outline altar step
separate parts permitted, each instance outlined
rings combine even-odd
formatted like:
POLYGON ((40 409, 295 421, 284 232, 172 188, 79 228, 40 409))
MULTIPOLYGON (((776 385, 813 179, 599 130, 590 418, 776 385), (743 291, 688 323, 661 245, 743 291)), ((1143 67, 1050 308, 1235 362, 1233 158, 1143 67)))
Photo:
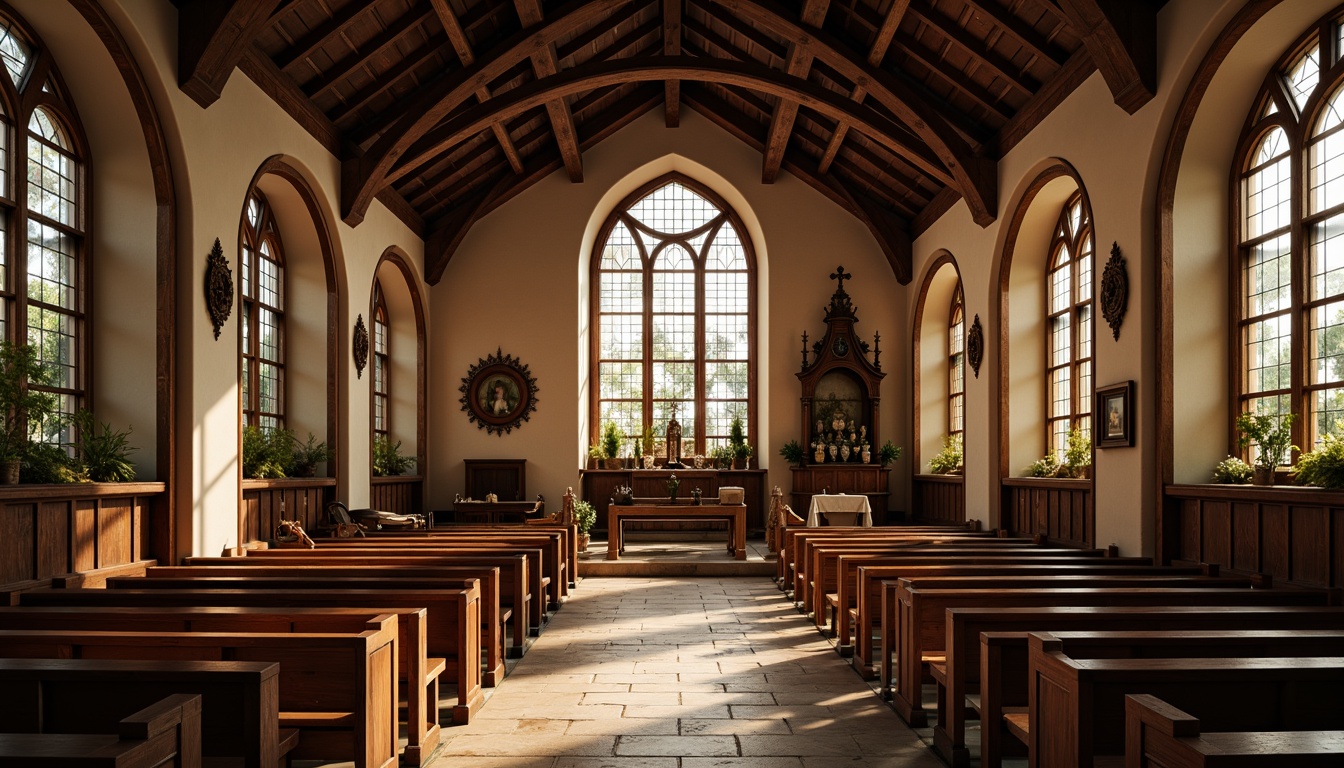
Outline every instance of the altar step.
POLYGON ((774 557, 768 550, 763 539, 747 539, 747 560, 737 561, 727 552, 722 532, 709 537, 694 533, 676 534, 646 532, 632 533, 626 534, 626 550, 617 561, 606 560, 607 544, 605 540, 593 539, 586 552, 580 555, 579 572, 581 576, 641 577, 646 576, 727 577, 771 577, 775 575, 776 563, 774 557))

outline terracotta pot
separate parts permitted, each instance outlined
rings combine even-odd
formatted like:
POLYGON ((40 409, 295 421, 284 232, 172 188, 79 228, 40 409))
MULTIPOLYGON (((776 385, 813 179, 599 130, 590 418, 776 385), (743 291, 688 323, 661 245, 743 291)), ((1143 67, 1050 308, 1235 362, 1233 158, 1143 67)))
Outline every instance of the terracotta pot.
POLYGON ((1275 468, 1255 466, 1253 470, 1253 477, 1252 481, 1254 485, 1267 486, 1271 486, 1275 484, 1275 468))
POLYGON ((21 461, 17 459, 0 462, 0 484, 9 485, 18 484, 20 479, 20 471, 21 461))
POLYGON ((579 535, 577 546, 579 552, 586 552, 591 538, 590 533, 583 533, 579 535))

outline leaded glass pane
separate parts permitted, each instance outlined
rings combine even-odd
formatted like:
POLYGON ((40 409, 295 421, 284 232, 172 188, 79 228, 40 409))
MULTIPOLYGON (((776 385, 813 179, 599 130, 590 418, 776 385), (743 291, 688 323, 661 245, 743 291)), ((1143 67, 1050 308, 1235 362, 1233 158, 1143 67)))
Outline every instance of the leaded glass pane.
POLYGON ((706 266, 706 270, 747 270, 747 265, 745 251, 736 232, 731 223, 724 223, 716 235, 709 251, 706 266))
MULTIPOLYGON (((1248 412, 1261 416, 1268 415, 1282 417, 1292 412, 1291 399, 1287 394, 1253 399, 1248 402, 1248 412)), ((1250 446, 1250 462, 1254 463, 1260 452, 1258 443, 1252 442, 1250 446)))
POLYGON ((51 133, 50 137, 30 134, 28 141, 28 181, 27 202, 29 210, 54 221, 73 227, 76 222, 75 180, 76 166, 73 158, 58 146, 64 140, 54 125, 40 109, 34 112, 30 127, 34 134, 38 134, 39 130, 51 133))
POLYGON ((746 363, 706 363, 706 399, 745 399, 749 396, 748 381, 748 367, 746 363))
POLYGON ((643 224, 657 231, 670 234, 685 233, 705 224, 719 214, 719 210, 707 200, 679 183, 673 182, 657 189, 633 205, 629 210, 631 216, 643 224))
POLYGON ((1050 338, 1051 342, 1051 366, 1067 365, 1072 359, 1071 328, 1068 314, 1052 317, 1049 321, 1051 328, 1050 338))
POLYGON ((624 224, 618 222, 613 228, 603 249, 602 255, 601 270, 625 270, 629 269, 638 270, 642 268, 641 258, 633 236, 624 224))
POLYGON ((30 219, 28 223, 28 280, 27 293, 30 300, 70 310, 76 309, 76 288, 74 284, 77 266, 74 251, 73 238, 54 227, 30 219))
POLYGON ((1288 309, 1291 305, 1291 266, 1290 237, 1286 234, 1279 237, 1252 247, 1246 262, 1244 278, 1246 300, 1245 315, 1253 317, 1288 309))
POLYGON ((1315 133, 1323 133, 1339 125, 1344 119, 1344 104, 1340 103, 1344 100, 1344 90, 1337 89, 1324 106, 1315 133))
POLYGON ((1323 442, 1322 438, 1328 434, 1337 437, 1344 437, 1344 388, 1331 388, 1316 391, 1313 396, 1313 412, 1315 416, 1315 428, 1312 447, 1317 447, 1323 442))
POLYGON ((602 272, 601 279, 599 312, 629 312, 642 313, 644 305, 643 284, 643 272, 602 272))
MULTIPOLYGON (((660 400, 681 400, 692 401, 695 394, 695 363, 667 362, 654 362, 652 366, 653 386, 653 398, 660 400)), ((685 419, 683 419, 683 429, 685 429, 685 419)))
POLYGON ((621 362, 604 362, 599 365, 599 383, 604 399, 631 399, 642 400, 643 388, 643 367, 641 363, 621 362))
POLYGON ((707 440, 713 441, 708 445, 721 444, 726 445, 732 420, 735 416, 742 419, 745 433, 750 435, 750 426, 748 422, 748 409, 745 401, 710 401, 706 402, 706 421, 705 428, 707 440))
POLYGON ((1313 225, 1309 232, 1308 258, 1310 273, 1311 299, 1318 300, 1335 296, 1344 293, 1344 215, 1336 215, 1313 225))
MULTIPOLYGON (((1244 228, 1244 239, 1253 239, 1278 230, 1288 225, 1291 208, 1291 170, 1288 157, 1284 154, 1281 159, 1263 166, 1248 176, 1243 183, 1245 221, 1244 228)), ((1276 136, 1283 138, 1282 130, 1275 129, 1264 139, 1263 146, 1276 136)))
POLYGON ((1286 316, 1277 316, 1248 324, 1245 329, 1246 392, 1254 393, 1286 389, 1291 385, 1292 347, 1290 318, 1286 316))
POLYGON ((1069 417, 1072 413, 1071 380, 1071 372, 1068 366, 1051 371, 1051 417, 1069 417))
POLYGON ((31 56, 31 51, 29 45, 18 37, 13 27, 13 22, 7 19, 0 18, 0 58, 14 86, 19 86, 28 67, 31 56))
POLYGON ((1290 69, 1286 74, 1285 79, 1288 89, 1299 109, 1303 108, 1319 81, 1320 71, 1319 46, 1314 43, 1290 69))
POLYGON ((1080 419, 1080 428, 1082 419, 1092 411, 1092 366, 1090 361, 1083 361, 1077 364, 1077 386, 1078 408, 1077 413, 1083 415, 1080 419))
POLYGON ((1063 311, 1069 307, 1072 299, 1071 276, 1066 259, 1060 259, 1064 264, 1050 274, 1051 292, 1051 313, 1063 311))
POLYGON ((1088 304, 1078 308, 1078 319, 1076 324, 1078 339, 1078 359, 1084 359, 1092 357, 1092 306, 1088 304))
POLYGON ((733 312, 745 314, 748 310, 748 275, 744 272, 705 272, 705 312, 733 312))
MULTIPOLYGON (((641 434, 642 412, 642 401, 603 400, 600 407, 600 422, 614 421, 623 437, 631 437, 641 434)), ((620 452, 624 454, 630 451, 629 442, 623 438, 621 442, 620 452)))
POLYGON ((1335 383, 1344 381, 1344 301, 1337 301, 1315 307, 1310 311, 1309 351, 1310 384, 1335 383))
POLYGON ((695 338, 696 318, 692 315, 655 315, 653 319, 653 342, 652 357, 656 360, 695 360, 695 338))
POLYGON ((744 315, 710 315, 705 318, 706 333, 705 338, 705 356, 707 360, 746 360, 749 355, 748 330, 748 318, 744 315))
POLYGON ((1310 213, 1325 211, 1344 202, 1344 131, 1337 131, 1321 137, 1310 145, 1308 176, 1309 190, 1310 213))
POLYGON ((662 272, 654 271, 653 276, 653 312, 658 313, 676 312, 685 313, 692 313, 696 311, 695 290, 696 277, 694 272, 662 272))
POLYGON ((38 359, 56 373, 53 384, 57 387, 73 389, 78 387, 77 365, 76 320, 71 314, 34 304, 28 304, 28 316, 27 343, 38 351, 38 359))
POLYGON ((655 258, 654 269, 661 271, 691 271, 695 269, 695 259, 685 248, 678 244, 672 244, 658 253, 655 258))
POLYGON ((600 357, 604 359, 641 360, 643 356, 643 315, 601 315, 600 320, 600 340, 601 344, 600 357))

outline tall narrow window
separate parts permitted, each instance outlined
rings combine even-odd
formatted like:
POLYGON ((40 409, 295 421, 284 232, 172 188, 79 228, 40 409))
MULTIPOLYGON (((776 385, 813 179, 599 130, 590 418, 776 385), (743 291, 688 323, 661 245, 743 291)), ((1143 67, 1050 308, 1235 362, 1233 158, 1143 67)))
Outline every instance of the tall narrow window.
MULTIPOLYGON (((1341 20, 1337 17, 1315 24, 1283 56, 1263 82, 1240 141, 1232 206, 1239 230, 1233 275, 1239 297, 1236 347, 1237 393, 1233 416, 1243 412, 1274 416, 1300 415, 1293 429, 1293 442, 1307 451, 1328 434, 1344 437, 1344 75, 1339 68, 1341 20)), ((1248 459, 1254 459, 1259 449, 1252 445, 1248 459)))
POLYGON ((373 398, 374 432, 375 438, 388 438, 390 430, 391 403, 389 332, 388 313, 380 284, 375 280, 375 297, 373 345, 373 398))
POLYGON ((649 186, 624 201, 605 224, 593 256, 593 361, 592 440, 603 422, 614 421, 625 436, 636 436, 647 425, 661 435, 674 410, 683 430, 682 455, 700 454, 726 443, 732 418, 741 417, 750 442, 755 422, 752 388, 755 377, 755 261, 735 215, 711 193, 681 176, 669 176, 649 186))
POLYGON ((1066 448, 1068 433, 1075 428, 1091 436, 1092 366, 1092 279, 1094 245, 1089 210, 1082 193, 1078 192, 1066 202, 1056 225, 1050 248, 1047 276, 1047 378, 1049 390, 1047 394, 1047 444, 1050 450, 1062 454, 1066 448))
POLYGON ((955 291, 950 311, 948 330, 948 424, 947 432, 949 436, 958 436, 964 434, 964 318, 963 295, 959 284, 955 291))
POLYGON ((284 317, 284 283, 283 252, 271 209, 260 192, 254 192, 248 200, 243 227, 241 278, 242 308, 241 332, 242 394, 244 425, 268 429, 285 428, 284 350, 285 346, 284 317))

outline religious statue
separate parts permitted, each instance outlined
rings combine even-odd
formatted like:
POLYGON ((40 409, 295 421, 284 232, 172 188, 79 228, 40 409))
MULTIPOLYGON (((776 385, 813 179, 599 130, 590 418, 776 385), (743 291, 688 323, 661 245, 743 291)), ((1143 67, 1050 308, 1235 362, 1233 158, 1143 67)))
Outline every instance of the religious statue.
POLYGON ((666 432, 667 457, 666 466, 678 469, 683 466, 680 461, 681 455, 682 428, 676 417, 677 403, 673 401, 671 419, 668 424, 666 432))
POLYGON ((770 507, 767 514, 766 537, 769 552, 777 554, 781 549, 784 536, 783 532, 787 525, 787 512, 788 508, 783 501, 783 494, 779 486, 775 486, 772 492, 770 507))

